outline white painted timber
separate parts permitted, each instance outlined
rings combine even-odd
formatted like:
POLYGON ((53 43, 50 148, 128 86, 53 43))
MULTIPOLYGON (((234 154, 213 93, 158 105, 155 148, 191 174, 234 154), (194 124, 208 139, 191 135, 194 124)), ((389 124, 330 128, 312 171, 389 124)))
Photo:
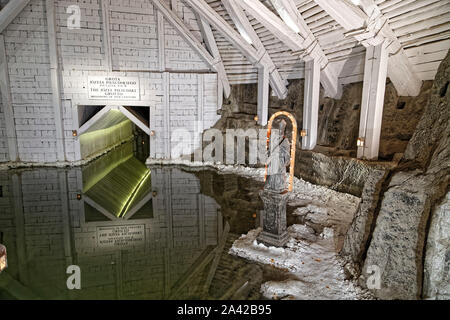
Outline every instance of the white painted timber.
POLYGON ((240 0, 240 4, 244 9, 247 12, 261 23, 265 27, 279 39, 289 47, 293 52, 297 52, 302 51, 305 47, 305 38, 293 30, 282 20, 275 14, 271 11, 263 4, 258 0, 240 0))
POLYGON ((315 0, 315 2, 348 31, 347 35, 352 36, 366 47, 375 46, 386 40, 389 42, 388 47, 388 51, 390 55, 388 75, 400 96, 417 96, 420 92, 422 82, 414 72, 414 69, 408 58, 404 52, 401 44, 389 25, 388 19, 384 17, 381 11, 373 0, 360 0, 360 7, 357 7, 347 1, 341 0, 332 1, 324 0, 315 0))
POLYGON ((262 56, 259 63, 259 67, 268 69, 270 76, 270 84, 276 95, 281 99, 287 98, 287 91, 286 82, 281 77, 272 59, 268 53, 261 40, 251 24, 242 8, 236 0, 221 0, 224 6, 243 38, 248 42, 252 44, 262 56))
POLYGON ((2 33, 6 28, 17 16, 28 4, 31 0, 10 0, 6 5, 0 12, 0 33, 2 33))
POLYGON ((171 137, 170 130, 171 130, 170 119, 170 74, 164 71, 163 76, 163 80, 162 84, 163 90, 162 104, 163 112, 163 123, 164 147, 165 159, 171 159, 171 137))
MULTIPOLYGON (((184 2, 186 3, 213 27, 220 31, 223 36, 232 44, 247 58, 249 62, 255 66, 263 65, 267 59, 263 57, 268 55, 263 52, 259 52, 250 44, 237 32, 212 8, 204 1, 186 0, 184 2)), ((279 98, 284 98, 287 93, 286 83, 284 82, 276 69, 270 74, 271 78, 271 83, 279 98)))
POLYGON ((157 22, 158 42, 158 52, 159 66, 159 70, 160 72, 164 72, 166 68, 165 61, 165 43, 164 22, 164 18, 162 13, 158 10, 157 13, 157 22))
POLYGON ((110 22, 109 17, 110 13, 109 6, 109 0, 101 0, 102 23, 103 47, 105 52, 106 66, 107 71, 112 71, 112 63, 113 65, 112 58, 111 35, 110 30, 110 22))
POLYGON ((116 111, 118 107, 114 106, 106 106, 103 108, 98 112, 90 119, 79 128, 77 132, 78 136, 79 136, 89 130, 89 128, 93 125, 111 110, 116 109, 116 111))
POLYGON ((121 106, 120 105, 119 110, 124 115, 137 126, 141 129, 148 135, 150 135, 150 128, 145 125, 145 124, 129 111, 125 107, 121 106))
POLYGON ((179 33, 183 38, 199 55, 212 69, 216 70, 216 62, 209 52, 204 48, 200 42, 192 33, 184 23, 170 8, 164 1, 158 0, 153 0, 154 6, 163 14, 165 18, 179 33))
POLYGON ((364 146, 359 146, 357 156, 364 159, 373 160, 378 159, 381 131, 383 111, 388 63, 388 56, 387 43, 385 42, 377 46, 371 46, 367 48, 362 101, 359 134, 359 138, 364 140, 364 146))
POLYGON ((18 151, 16 133, 14 115, 12 101, 10 82, 6 52, 5 47, 4 36, 0 34, 0 88, 5 119, 6 133, 7 142, 8 146, 9 160, 14 161, 18 160, 18 151))
POLYGON ((272 3, 280 15, 285 18, 285 22, 281 19, 262 3, 258 0, 242 0, 240 3, 246 11, 256 19, 274 35, 291 49, 295 53, 297 53, 304 58, 317 60, 320 65, 323 69, 322 77, 326 95, 336 98, 341 98, 342 90, 336 73, 329 64, 326 56, 317 40, 298 11, 293 3, 289 0, 273 0, 272 3))
POLYGON ((258 90, 257 105, 258 123, 262 126, 266 126, 268 122, 268 118, 269 96, 269 70, 263 67, 258 69, 258 90))
POLYGON ((303 120, 303 129, 306 130, 306 136, 302 138, 302 149, 307 150, 312 150, 316 147, 318 132, 318 116, 319 110, 320 88, 320 65, 315 59, 310 59, 305 62, 305 80, 304 97, 303 120))
POLYGON ((223 93, 227 99, 231 93, 231 88, 229 82, 222 59, 215 39, 211 28, 210 24, 201 17, 200 15, 196 14, 198 23, 202 32, 203 38, 206 45, 209 51, 213 57, 215 61, 215 68, 218 72, 219 80, 223 88, 223 93))
POLYGON ((58 161, 65 161, 66 159, 65 150, 63 120, 63 110, 61 98, 61 90, 59 60, 57 47, 56 30, 55 0, 46 0, 46 5, 47 25, 49 49, 52 96, 52 102, 54 110, 54 118, 56 133, 56 139, 57 157, 58 161))

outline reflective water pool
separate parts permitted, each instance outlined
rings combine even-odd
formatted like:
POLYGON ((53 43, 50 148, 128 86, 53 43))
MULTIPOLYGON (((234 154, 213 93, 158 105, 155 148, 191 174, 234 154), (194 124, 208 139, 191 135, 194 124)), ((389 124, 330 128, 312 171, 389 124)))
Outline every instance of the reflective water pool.
POLYGON ((229 255, 228 250, 236 238, 259 225, 259 211, 263 207, 258 195, 262 184, 236 175, 224 175, 208 170, 190 172, 174 167, 145 167, 134 143, 127 143, 85 167, 67 169, 41 168, 0 172, 0 227, 7 249, 8 267, 0 276, 0 299, 230 299, 260 299, 259 290, 262 280, 277 276, 271 271, 229 255), (81 290, 68 290, 68 266, 79 266, 81 290))

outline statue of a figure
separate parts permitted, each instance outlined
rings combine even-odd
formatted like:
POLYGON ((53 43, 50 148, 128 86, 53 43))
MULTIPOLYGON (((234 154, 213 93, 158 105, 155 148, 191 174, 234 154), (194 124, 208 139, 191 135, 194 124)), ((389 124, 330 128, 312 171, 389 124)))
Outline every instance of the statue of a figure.
POLYGON ((284 120, 274 122, 272 129, 272 133, 269 145, 267 177, 266 183, 264 189, 272 192, 281 193, 286 191, 287 177, 286 168, 290 165, 291 151, 291 145, 286 136, 285 137, 286 124, 284 120))

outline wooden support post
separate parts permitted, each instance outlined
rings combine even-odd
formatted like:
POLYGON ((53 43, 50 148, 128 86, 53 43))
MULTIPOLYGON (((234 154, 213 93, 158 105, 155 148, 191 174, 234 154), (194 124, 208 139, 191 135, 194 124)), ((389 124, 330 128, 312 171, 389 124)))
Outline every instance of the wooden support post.
POLYGON ((202 140, 204 128, 204 74, 198 74, 197 77, 197 117, 196 132, 194 136, 194 162, 202 162, 203 160, 202 140))
POLYGON ((303 120, 303 130, 306 130, 306 136, 302 138, 302 149, 309 150, 313 150, 317 143, 318 118, 320 91, 320 77, 321 73, 320 66, 317 60, 313 59, 310 59, 305 62, 305 80, 304 97, 303 120))
POLYGON ((165 155, 166 159, 171 159, 171 137, 170 130, 171 132, 170 121, 170 98, 169 94, 170 90, 170 74, 164 71, 163 76, 163 92, 162 102, 164 118, 164 135, 163 139, 165 147, 165 155))
POLYGON ((106 61, 107 63, 106 68, 108 72, 111 72, 113 68, 112 54, 111 41, 110 31, 109 10, 109 1, 105 0, 101 0, 101 4, 102 16, 103 28, 102 26, 103 32, 103 43, 105 54, 106 61))
POLYGON ((268 122, 268 117, 269 95, 269 77, 270 75, 268 69, 264 67, 260 67, 262 68, 258 68, 258 96, 257 103, 258 123, 262 126, 266 126, 268 122))
POLYGON ((358 6, 347 0, 313 0, 347 31, 346 36, 352 36, 363 45, 367 48, 371 46, 377 46, 384 41, 389 41, 388 49, 390 56, 388 75, 400 96, 416 96, 420 93, 422 82, 414 71, 414 68, 403 50, 403 46, 393 31, 388 20, 381 11, 374 0, 360 0, 358 6))
POLYGON ((7 59, 4 39, 3 35, 0 35, 0 88, 5 119, 6 132, 6 136, 8 148, 9 160, 14 161, 20 160, 18 158, 18 150, 16 133, 14 115, 13 109, 9 75, 7 59))
POLYGON ((378 158, 384 102, 386 82, 388 62, 388 52, 386 46, 386 42, 376 46, 371 46, 367 48, 364 79, 361 115, 358 144, 358 158, 364 158, 370 160, 375 160, 378 158))
POLYGON ((165 69, 165 45, 164 24, 164 18, 162 13, 158 10, 157 13, 157 22, 158 42, 159 63, 159 71, 164 73, 165 69))
POLYGON ((61 98, 61 86, 60 75, 59 60, 57 48, 56 29, 56 25, 55 0, 47 0, 46 3, 48 36, 49 46, 50 68, 52 91, 52 102, 54 110, 54 118, 56 133, 57 159, 59 161, 65 161, 66 159, 65 153, 63 119, 63 110, 61 98))

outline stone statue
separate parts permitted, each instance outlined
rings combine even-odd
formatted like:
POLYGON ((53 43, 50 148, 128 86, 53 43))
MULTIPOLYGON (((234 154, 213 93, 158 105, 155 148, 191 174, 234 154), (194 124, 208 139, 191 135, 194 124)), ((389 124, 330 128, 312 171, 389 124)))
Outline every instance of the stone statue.
POLYGON ((290 165, 291 153, 291 145, 285 135, 286 125, 286 121, 282 120, 274 123, 272 129, 271 140, 270 138, 267 166, 268 164, 267 174, 267 178, 264 189, 269 191, 281 193, 286 191, 287 177, 286 168, 290 165))
POLYGON ((263 230, 257 239, 268 246, 283 247, 289 239, 287 228, 286 205, 289 194, 287 187, 288 177, 286 170, 291 161, 291 144, 285 134, 286 123, 283 119, 272 123, 269 145, 269 151, 267 155, 267 177, 264 189, 260 192, 260 196, 264 204, 264 212, 262 212, 262 222, 263 230))

